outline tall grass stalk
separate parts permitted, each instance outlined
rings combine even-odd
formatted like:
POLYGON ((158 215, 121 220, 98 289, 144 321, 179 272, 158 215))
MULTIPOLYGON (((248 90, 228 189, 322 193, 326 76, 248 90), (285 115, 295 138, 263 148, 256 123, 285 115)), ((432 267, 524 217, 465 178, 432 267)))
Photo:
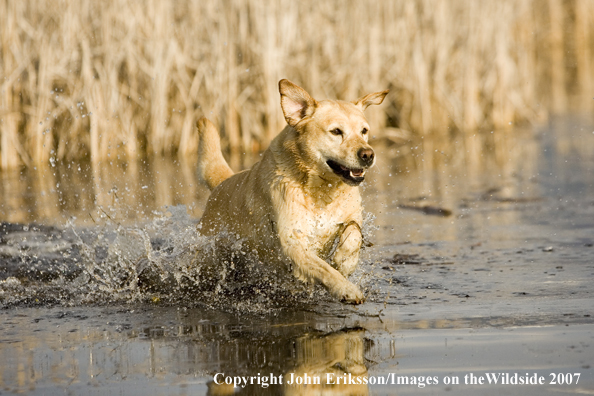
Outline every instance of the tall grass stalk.
POLYGON ((5 168, 84 158, 99 160, 135 159, 143 156, 176 154, 183 158, 194 156, 198 142, 193 121, 203 114, 220 125, 225 149, 236 159, 238 154, 262 150, 284 125, 277 88, 278 79, 287 78, 305 87, 317 98, 353 99, 366 92, 392 88, 386 104, 369 115, 377 129, 386 126, 398 127, 420 135, 443 134, 452 129, 471 131, 483 128, 506 128, 511 124, 541 120, 551 111, 566 111, 574 96, 592 97, 594 66, 594 2, 590 0, 497 0, 335 1, 245 0, 203 1, 128 0, 26 1, 0 0, 0 167, 5 168))

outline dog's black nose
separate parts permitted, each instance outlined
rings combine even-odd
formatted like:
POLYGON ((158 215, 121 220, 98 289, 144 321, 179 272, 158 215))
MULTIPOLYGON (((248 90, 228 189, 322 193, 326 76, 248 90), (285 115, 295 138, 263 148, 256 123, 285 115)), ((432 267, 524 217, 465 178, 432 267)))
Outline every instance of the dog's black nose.
POLYGON ((358 152, 358 157, 366 164, 370 164, 373 162, 374 158, 374 151, 370 148, 361 148, 358 152))

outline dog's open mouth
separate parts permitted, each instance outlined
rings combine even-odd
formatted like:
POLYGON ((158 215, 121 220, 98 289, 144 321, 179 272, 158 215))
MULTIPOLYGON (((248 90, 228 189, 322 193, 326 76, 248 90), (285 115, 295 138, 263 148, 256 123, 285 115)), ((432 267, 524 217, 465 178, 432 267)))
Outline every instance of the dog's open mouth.
POLYGON ((332 160, 328 160, 327 165, 332 169, 334 173, 342 177, 347 184, 352 185, 359 185, 364 179, 365 173, 365 169, 352 169, 340 164, 337 162, 332 160))

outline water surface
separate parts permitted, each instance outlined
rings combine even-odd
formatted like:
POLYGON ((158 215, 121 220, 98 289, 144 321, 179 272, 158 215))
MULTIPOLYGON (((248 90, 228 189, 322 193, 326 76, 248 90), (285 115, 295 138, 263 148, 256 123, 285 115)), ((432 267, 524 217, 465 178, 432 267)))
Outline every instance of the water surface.
MULTIPOLYGON (((547 126, 532 130, 514 130, 440 139, 420 139, 404 145, 393 142, 375 142, 380 160, 365 188, 366 238, 374 245, 364 249, 361 266, 353 278, 366 292, 367 302, 357 308, 336 303, 320 288, 302 288, 288 295, 285 281, 255 276, 240 287, 227 280, 207 290, 197 290, 194 284, 202 278, 191 271, 196 249, 215 257, 225 257, 216 242, 199 237, 195 229, 208 195, 195 176, 194 165, 164 160, 129 164, 63 164, 2 174, 0 213, 0 316, 0 393, 11 394, 233 394, 233 387, 212 383, 217 372, 232 376, 349 374, 372 378, 394 375, 416 380, 414 385, 335 385, 323 388, 335 394, 395 394, 424 393, 539 394, 586 393, 594 389, 593 363, 594 191, 594 122, 590 117, 555 118, 547 126), (445 385, 443 379, 500 372, 545 376, 545 385, 445 385), (549 385, 552 373, 580 374, 578 384, 549 385), (419 377, 436 377, 438 384, 418 386, 419 377)), ((265 388, 255 385, 234 390, 241 394, 308 394, 320 391, 320 387, 282 384, 265 388)))

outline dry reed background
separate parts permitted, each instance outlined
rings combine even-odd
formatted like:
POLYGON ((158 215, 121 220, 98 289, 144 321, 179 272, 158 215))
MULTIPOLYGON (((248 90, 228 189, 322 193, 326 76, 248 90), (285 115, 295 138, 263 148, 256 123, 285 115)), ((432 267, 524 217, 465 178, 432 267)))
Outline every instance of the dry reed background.
POLYGON ((315 97, 353 99, 366 92, 391 88, 387 103, 372 114, 376 127, 389 126, 424 135, 445 133, 451 130, 473 131, 484 128, 506 128, 512 123, 541 121, 551 111, 566 111, 577 102, 592 106, 594 66, 594 0, 378 1, 267 1, 245 0, 203 1, 118 0, 106 1, 22 1, 0 0, 0 165, 2 169, 70 160, 136 159, 148 155, 175 154, 187 159, 196 153, 197 139, 193 125, 197 116, 206 115, 221 125, 225 148, 232 154, 261 150, 284 125, 277 88, 279 78, 288 78, 308 89, 315 97), (572 102, 575 97, 591 99, 572 102))

